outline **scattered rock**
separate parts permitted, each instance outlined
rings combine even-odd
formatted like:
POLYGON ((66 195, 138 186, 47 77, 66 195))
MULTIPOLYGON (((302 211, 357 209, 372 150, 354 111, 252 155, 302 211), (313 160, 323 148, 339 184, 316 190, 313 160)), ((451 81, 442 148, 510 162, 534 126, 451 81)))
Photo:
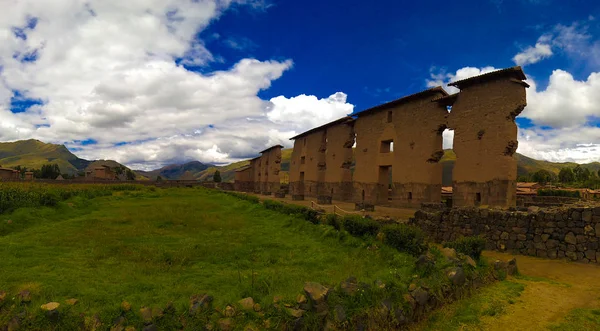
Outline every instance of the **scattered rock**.
POLYGON ((469 255, 465 255, 465 259, 464 257, 465 263, 466 263, 474 268, 476 268, 477 265, 473 258, 472 259, 469 255))
POLYGON ((459 267, 455 267, 457 268, 451 268, 447 273, 447 275, 449 279, 454 285, 461 286, 465 284, 466 280, 466 278, 463 269, 459 267))
POLYGON ((357 277, 350 277, 344 281, 340 284, 342 291, 348 295, 352 296, 357 292, 358 288, 358 282, 356 278, 357 277))
POLYGON ((378 288, 383 289, 386 287, 386 284, 382 281, 379 279, 378 278, 375 282, 375 286, 378 288))
POLYGON ((444 255, 446 258, 451 259, 456 259, 457 257, 456 249, 445 247, 440 250, 443 256, 444 255))
POLYGON ((308 301, 307 300, 307 299, 305 295, 299 294, 296 299, 296 301, 298 304, 302 304, 308 301))
POLYGON ((305 311, 300 309, 298 309, 288 308, 287 311, 290 315, 296 318, 298 318, 302 317, 305 311))
POLYGON ((14 222, 11 220, 7 220, 6 222, 7 224, 11 224, 14 222))
POLYGON ((223 313, 225 317, 231 317, 235 316, 235 309, 231 306, 228 305, 225 309, 223 313))
POLYGON ((148 325, 143 328, 143 331, 158 331, 158 327, 156 325, 152 324, 148 325))
POLYGON ((415 290, 416 290, 417 286, 415 283, 411 283, 408 288, 409 291, 411 292, 415 290))
POLYGON ((135 327, 133 326, 127 326, 125 329, 125 331, 136 331, 135 327))
POLYGON ((320 284, 313 282, 307 282, 304 287, 304 290, 308 296, 313 302, 318 303, 323 302, 326 300, 329 289, 320 284))
POLYGON ((72 298, 70 299, 65 300, 65 301, 68 305, 72 305, 71 306, 76 304, 78 303, 78 299, 72 298))
POLYGON ((142 307, 140 310, 140 313, 142 317, 143 321, 147 323, 152 321, 152 311, 151 309, 146 307, 142 307))
POLYGON ((248 311, 253 310, 255 302, 254 301, 252 297, 248 297, 238 301, 238 303, 241 307, 243 309, 248 311))
POLYGON ((336 322, 341 323, 345 321, 347 317, 346 318, 346 313, 344 307, 340 305, 336 305, 334 309, 334 318, 336 322))
POLYGON ((429 295, 427 291, 420 287, 419 287, 413 291, 412 292, 411 294, 412 296, 419 305, 425 305, 427 302, 429 298, 429 295))
POLYGON ((273 303, 277 303, 281 301, 283 298, 280 296, 274 296, 273 299, 273 303))
POLYGON ((420 255, 416 262, 416 267, 419 269, 426 269, 434 266, 435 262, 433 258, 433 257, 428 254, 420 255))
POLYGON ((200 294, 202 295, 195 295, 190 297, 190 307, 189 309, 191 314, 194 314, 201 310, 209 308, 212 301, 213 301, 213 297, 209 295, 205 294, 200 294))
POLYGON ((31 301, 31 294, 29 290, 24 290, 19 293, 18 297, 21 302, 23 302, 27 303, 31 301))
POLYGON ((527 211, 529 212, 527 213, 535 213, 539 212, 540 208, 537 206, 530 206, 527 211))
POLYGON ((259 303, 255 303, 253 306, 253 310, 256 312, 260 312, 262 309, 261 305, 259 303))
POLYGON ((5 293, 7 292, 1 291, 0 292, 0 302, 4 301, 4 298, 5 300, 7 294, 5 293))
POLYGON ((221 319, 218 321, 218 325, 220 329, 221 330, 226 331, 233 330, 233 328, 234 324, 232 319, 230 318, 223 318, 225 319, 221 319))
POLYGON ((516 275, 518 272, 517 263, 516 258, 514 258, 508 261, 507 271, 507 274, 513 276, 511 275, 516 275))
POLYGON ((41 305, 41 309, 44 310, 48 311, 52 311, 56 309, 60 306, 60 304, 56 302, 49 302, 49 303, 41 305))
POLYGON ((131 304, 126 301, 123 301, 121 304, 121 309, 126 312, 130 311, 131 309, 131 304))
POLYGON ((249 324, 245 326, 243 330, 246 331, 259 331, 259 330, 256 326, 252 324, 249 324))

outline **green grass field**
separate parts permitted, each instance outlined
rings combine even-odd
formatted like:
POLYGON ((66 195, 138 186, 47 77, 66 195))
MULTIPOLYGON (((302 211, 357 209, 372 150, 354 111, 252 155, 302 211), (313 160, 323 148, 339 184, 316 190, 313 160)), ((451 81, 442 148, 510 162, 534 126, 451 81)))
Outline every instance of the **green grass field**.
MULTIPOLYGON (((22 208, 0 216, 0 292, 5 291, 13 296, 23 290, 32 292, 31 309, 39 309, 40 304, 55 301, 64 305, 65 299, 76 298, 80 302, 69 311, 89 315, 98 313, 102 320, 114 318, 122 302, 127 300, 136 311, 141 307, 164 307, 170 302, 183 311, 187 310, 190 296, 205 293, 213 294, 217 308, 249 296, 262 305, 272 305, 274 295, 292 301, 301 293, 305 281, 334 285, 352 275, 364 282, 373 283, 376 279, 408 285, 411 281, 415 258, 385 246, 370 251, 364 240, 344 235, 325 225, 314 225, 298 218, 267 210, 261 206, 223 194, 199 188, 125 191, 91 199, 75 196, 53 207, 22 208)), ((0 315, 0 326, 10 317, 0 315)))

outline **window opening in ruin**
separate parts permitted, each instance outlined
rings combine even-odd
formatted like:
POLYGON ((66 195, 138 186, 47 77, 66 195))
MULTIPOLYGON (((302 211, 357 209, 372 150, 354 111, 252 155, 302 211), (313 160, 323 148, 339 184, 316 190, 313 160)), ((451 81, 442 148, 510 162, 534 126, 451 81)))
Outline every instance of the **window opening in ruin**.
POLYGON ((390 152, 393 152, 394 150, 394 145, 393 140, 390 144, 390 152))
POLYGON ((454 135, 454 130, 449 129, 445 129, 442 133, 443 148, 444 150, 448 149, 452 149, 453 145, 454 135))
POLYGON ((300 160, 300 164, 305 164, 306 158, 305 156, 302 156, 300 160))
POLYGON ((366 191, 362 190, 362 197, 361 201, 364 203, 365 199, 365 192, 366 191))
POLYGON ((357 144, 357 135, 358 134, 354 133, 354 143, 352 147, 352 148, 356 148, 357 144))
POLYGON ((408 192, 408 200, 411 201, 413 197, 412 192, 408 192))
POLYGON ((476 193, 476 198, 475 203, 476 205, 480 205, 481 203, 481 193, 477 192, 479 193, 476 193))
POLYGON ((388 111, 387 116, 387 122, 390 123, 392 122, 392 111, 388 111))
POLYGON ((381 142, 380 151, 380 153, 388 153, 392 151, 393 151, 393 140, 387 140, 381 142))

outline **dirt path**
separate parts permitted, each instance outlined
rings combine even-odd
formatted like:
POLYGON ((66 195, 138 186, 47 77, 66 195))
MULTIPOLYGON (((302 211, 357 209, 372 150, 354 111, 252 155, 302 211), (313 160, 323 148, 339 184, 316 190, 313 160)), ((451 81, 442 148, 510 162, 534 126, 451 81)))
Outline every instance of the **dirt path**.
MULTIPOLYGON (((532 279, 519 280, 527 286, 517 302, 509 307, 505 314, 495 317, 487 317, 483 319, 485 330, 546 330, 549 324, 558 322, 573 309, 580 308, 600 308, 600 266, 541 259, 523 256, 516 256, 520 273, 532 279), (543 278, 551 281, 535 281, 534 278, 543 278)), ((509 259, 512 255, 495 252, 485 252, 484 255, 489 258, 509 259)))

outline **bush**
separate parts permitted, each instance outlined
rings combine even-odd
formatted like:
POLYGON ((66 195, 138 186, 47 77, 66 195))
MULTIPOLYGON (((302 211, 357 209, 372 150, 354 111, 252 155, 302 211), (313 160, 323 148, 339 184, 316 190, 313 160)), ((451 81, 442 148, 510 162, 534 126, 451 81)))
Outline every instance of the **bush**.
POLYGON ((546 189, 542 190, 538 190, 537 196, 552 196, 567 197, 580 198, 580 192, 578 191, 561 190, 557 189, 556 190, 550 189, 546 189))
POLYGON ((360 216, 345 216, 343 220, 343 228, 349 233, 353 236, 357 237, 366 236, 364 235, 372 236, 376 236, 380 228, 380 224, 372 219, 364 218, 360 216))
POLYGON ((333 214, 326 214, 325 218, 325 222, 326 224, 331 226, 337 230, 341 230, 342 226, 342 220, 337 215, 333 214))
POLYGON ((399 251, 408 253, 414 256, 418 256, 427 250, 427 246, 426 237, 423 231, 419 228, 412 226, 401 224, 387 225, 383 228, 384 238, 384 243, 398 250, 399 251))
POLYGON ((224 191, 223 193, 230 195, 243 200, 249 201, 249 202, 257 204, 260 203, 260 199, 257 197, 252 195, 241 193, 234 192, 228 191, 224 191))
POLYGON ((264 200, 263 204, 265 208, 290 215, 294 215, 299 216, 310 222, 314 224, 319 224, 319 214, 317 211, 307 207, 288 204, 286 204, 271 200, 264 200))
POLYGON ((484 249, 487 241, 484 238, 477 236, 472 237, 466 237, 460 238, 452 242, 448 242, 444 244, 444 247, 447 247, 455 249, 458 252, 469 256, 478 261, 484 249))

